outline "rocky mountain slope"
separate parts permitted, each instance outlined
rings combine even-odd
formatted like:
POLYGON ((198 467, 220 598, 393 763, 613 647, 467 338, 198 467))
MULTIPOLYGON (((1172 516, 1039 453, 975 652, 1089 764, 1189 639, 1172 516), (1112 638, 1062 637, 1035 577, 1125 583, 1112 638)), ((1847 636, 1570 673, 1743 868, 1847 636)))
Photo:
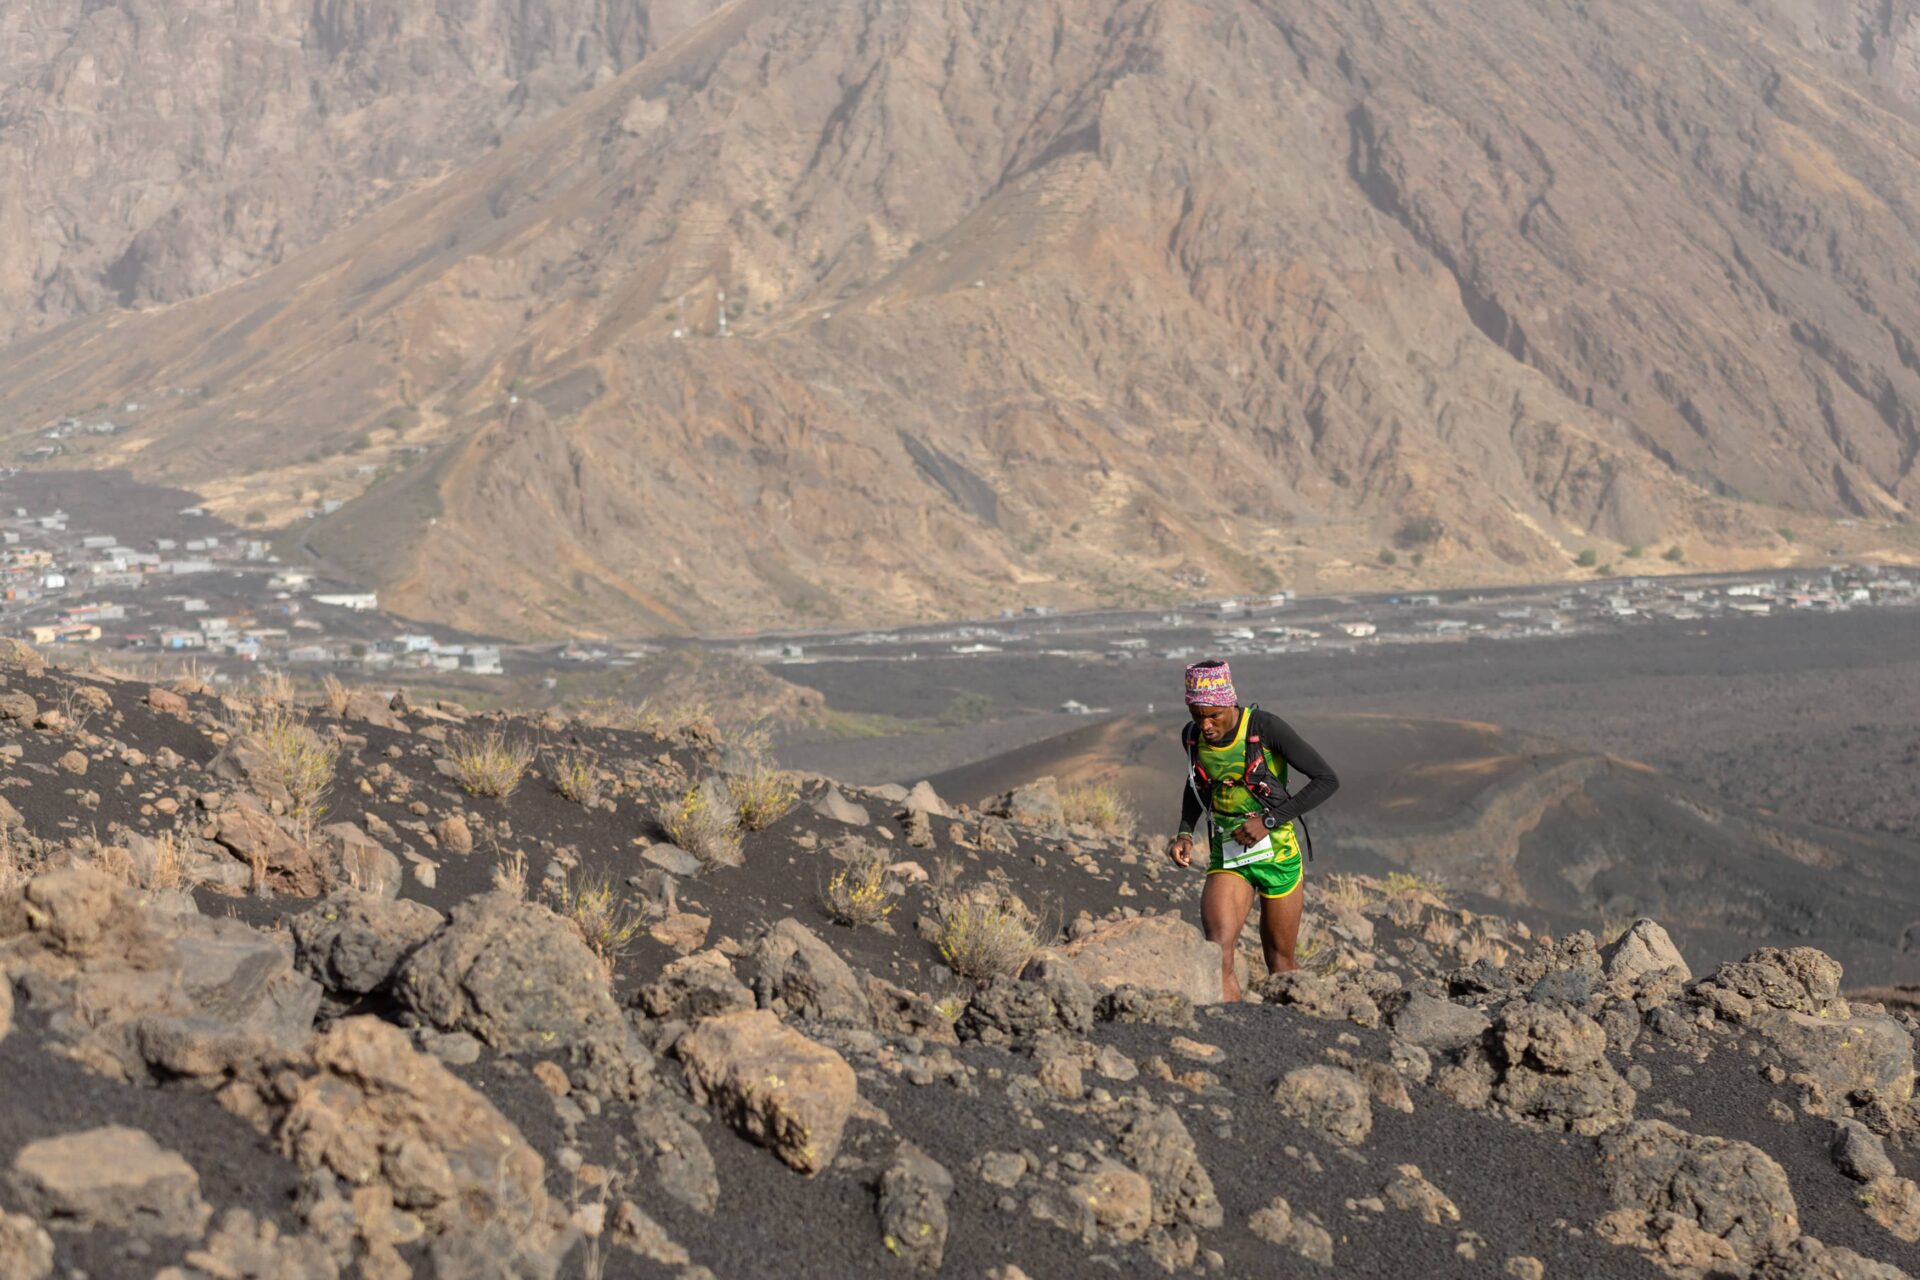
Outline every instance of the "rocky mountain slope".
POLYGON ((1911 3, 1536 5, 1494 0, 1443 15, 1424 4, 1034 0, 1024 4, 735 1, 641 61, 418 194, 388 203, 247 282, 166 309, 105 314, 0 351, 0 416, 23 429, 98 402, 141 401, 127 431, 79 455, 186 482, 237 519, 291 521, 316 494, 356 500, 300 536, 299 548, 378 583, 409 612, 493 631, 660 630, 950 615, 1021 601, 1146 602, 1193 589, 1408 581, 1459 580, 1566 574, 1577 551, 1675 546, 1693 564, 1754 564, 1802 554, 1776 527, 1859 519, 1855 550, 1897 555, 1919 478, 1920 320, 1914 309, 1916 18, 1911 3))
POLYGON ((329 4, 81 3, 77 0, 29 0, 0 12, 0 164, 10 177, 0 195, 0 341, 82 314, 178 302, 245 279, 340 229, 397 195, 423 186, 622 70, 713 7, 702 0, 573 0, 426 6, 371 0, 329 4))
POLYGON ((1449 906, 1418 879, 1312 875, 1301 972, 1266 977, 1247 938, 1248 1001, 1221 1005, 1219 957, 1182 918, 1197 886, 1133 840, 1067 821, 1057 792, 1037 784, 980 809, 951 809, 927 788, 853 794, 815 780, 793 809, 738 745, 691 724, 662 739, 565 722, 490 719, 342 690, 324 707, 57 673, 17 646, 0 668, 6 876, 0 895, 0 1059, 14 1104, 0 1111, 0 1273, 233 1277, 840 1274, 1062 1277, 1114 1273, 1899 1278, 1920 1265, 1913 1013, 1843 994, 1840 966, 1814 949, 1765 950, 1696 978, 1651 920, 1604 945, 1449 906), (748 815, 750 831, 689 816, 687 795, 748 815), (501 768, 501 744, 538 744, 535 774, 501 768), (665 843, 656 818, 673 811, 684 847, 665 843))

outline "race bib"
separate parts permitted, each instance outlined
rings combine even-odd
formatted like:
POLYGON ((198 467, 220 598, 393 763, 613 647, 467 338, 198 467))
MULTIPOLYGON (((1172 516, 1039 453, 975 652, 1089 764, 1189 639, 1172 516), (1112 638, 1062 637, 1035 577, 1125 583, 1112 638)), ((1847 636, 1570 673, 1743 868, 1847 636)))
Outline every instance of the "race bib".
POLYGON ((1228 837, 1222 843, 1222 869, 1233 869, 1270 859, 1274 856, 1271 831, 1251 847, 1242 848, 1228 837))

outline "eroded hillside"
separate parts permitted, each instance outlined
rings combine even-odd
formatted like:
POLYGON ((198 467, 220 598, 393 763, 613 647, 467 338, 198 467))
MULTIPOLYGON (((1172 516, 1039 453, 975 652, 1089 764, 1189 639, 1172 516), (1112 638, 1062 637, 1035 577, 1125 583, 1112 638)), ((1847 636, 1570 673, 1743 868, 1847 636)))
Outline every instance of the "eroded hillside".
POLYGON ((408 612, 495 631, 659 630, 953 615, 1021 601, 1136 603, 1207 588, 1406 582, 1518 577, 1564 575, 1579 550, 1668 549, 1693 564, 1753 564, 1802 554, 1774 530, 1786 520, 1860 520, 1860 547, 1900 555, 1919 451, 1912 6, 1541 6, 1498 0, 1453 9, 1272 0, 1201 7, 1160 0, 808 4, 737 0, 611 80, 417 195, 387 205, 248 283, 163 311, 102 316, 0 353, 0 409, 25 426, 101 401, 147 398, 127 430, 83 454, 188 483, 234 517, 293 522, 316 495, 357 499, 301 536, 301 549, 377 583, 408 612))

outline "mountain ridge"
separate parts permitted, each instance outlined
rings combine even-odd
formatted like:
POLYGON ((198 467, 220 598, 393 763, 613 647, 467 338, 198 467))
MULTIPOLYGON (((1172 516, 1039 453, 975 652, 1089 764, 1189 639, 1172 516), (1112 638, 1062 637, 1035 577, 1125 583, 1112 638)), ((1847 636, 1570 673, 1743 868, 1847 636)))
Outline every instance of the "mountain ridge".
MULTIPOLYGON (((1776 11, 1762 25, 1721 4, 1676 16, 1635 5, 1649 62, 1625 64, 1623 17, 1495 4, 1474 23, 1444 23, 1410 2, 1352 14, 1302 0, 1201 10, 1167 1, 899 8, 874 0, 807 6, 738 1, 490 153, 248 282, 159 313, 102 316, 0 351, 0 412, 26 423, 161 383, 194 388, 89 455, 195 485, 218 510, 286 525, 316 493, 348 500, 300 543, 378 585, 402 612, 512 635, 672 631, 933 618, 1032 602, 1142 604, 1207 590, 1561 577, 1579 552, 1674 547, 1695 566, 1744 567, 1799 558, 1782 525, 1898 559, 1910 555, 1920 322, 1905 286, 1917 191, 1881 154, 1920 154, 1898 59, 1853 65, 1776 11), (1766 113, 1681 152, 1673 119, 1718 105, 1716 121, 1766 113)), ((1910 6, 1881 23, 1907 39, 1910 6)))

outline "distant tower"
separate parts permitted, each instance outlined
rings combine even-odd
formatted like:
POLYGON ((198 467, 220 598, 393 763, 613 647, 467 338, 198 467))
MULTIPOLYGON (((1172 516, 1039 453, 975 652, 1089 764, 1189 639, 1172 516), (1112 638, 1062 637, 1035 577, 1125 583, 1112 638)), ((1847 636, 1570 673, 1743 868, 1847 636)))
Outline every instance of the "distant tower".
POLYGON ((718 310, 716 329, 716 336, 724 338, 728 336, 726 305, 726 293, 722 290, 717 292, 718 310))

